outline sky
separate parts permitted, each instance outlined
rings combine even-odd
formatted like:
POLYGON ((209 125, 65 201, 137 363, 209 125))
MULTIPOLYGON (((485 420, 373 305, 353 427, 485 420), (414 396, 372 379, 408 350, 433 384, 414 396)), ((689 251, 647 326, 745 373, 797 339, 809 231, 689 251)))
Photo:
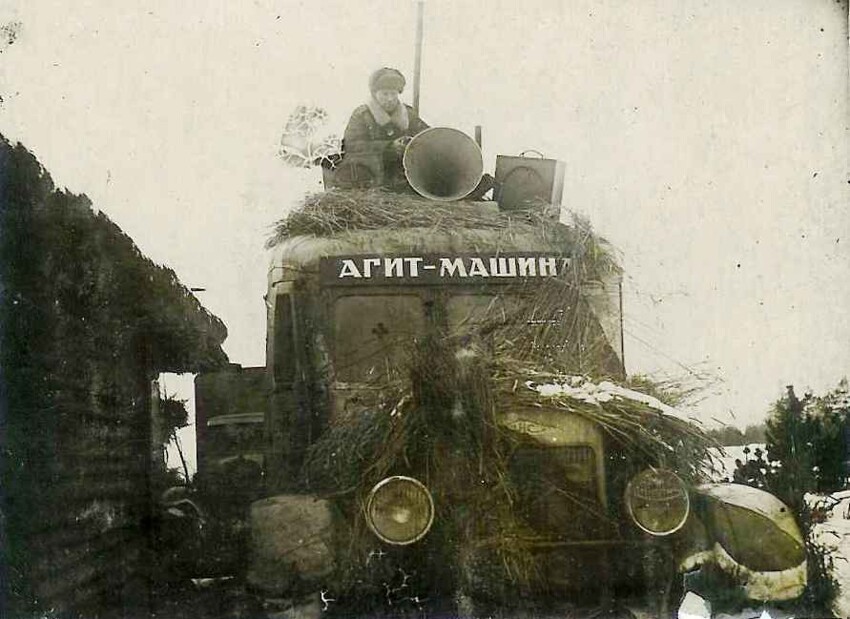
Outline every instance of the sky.
MULTIPOLYGON (((787 385, 822 394, 850 372, 850 238, 849 234, 847 3, 823 0, 697 0, 589 1, 425 0, 421 114, 431 126, 450 126, 469 132, 482 124, 485 168, 492 173, 496 156, 534 149, 566 163, 564 207, 582 214, 618 249, 625 269, 625 357, 628 372, 708 385, 691 411, 712 426, 716 420, 741 426, 761 421, 787 385)), ((225 348, 233 361, 250 366, 264 363, 266 254, 263 246, 272 226, 309 190, 321 189, 319 171, 289 169, 276 154, 287 116, 300 102, 321 105, 330 113, 329 131, 342 132, 351 110, 366 100, 368 75, 380 66, 394 66, 413 79, 415 0, 227 1, 6 0, 0 7, 0 133, 32 150, 60 186, 85 195, 129 234, 148 257, 171 268, 230 329, 225 348)))

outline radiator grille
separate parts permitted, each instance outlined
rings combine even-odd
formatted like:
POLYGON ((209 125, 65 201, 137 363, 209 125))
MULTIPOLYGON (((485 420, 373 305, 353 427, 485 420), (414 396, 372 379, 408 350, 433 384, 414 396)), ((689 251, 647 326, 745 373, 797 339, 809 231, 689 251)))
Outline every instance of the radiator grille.
POLYGON ((510 465, 511 475, 520 498, 520 513, 527 523, 543 535, 578 540, 599 537, 600 523, 604 521, 604 506, 600 504, 597 489, 598 474, 594 449, 586 444, 556 448, 529 446, 523 447, 514 452, 510 465))

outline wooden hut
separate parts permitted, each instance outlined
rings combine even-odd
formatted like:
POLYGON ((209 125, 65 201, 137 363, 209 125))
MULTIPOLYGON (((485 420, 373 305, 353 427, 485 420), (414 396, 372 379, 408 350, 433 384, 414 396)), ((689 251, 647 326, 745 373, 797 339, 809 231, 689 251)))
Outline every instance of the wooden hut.
POLYGON ((106 215, 94 211, 88 198, 55 188, 50 176, 25 147, 11 144, 0 136, 0 366, 0 435, 3 469, 0 501, 2 564, 1 616, 106 616, 111 612, 130 617, 148 614, 153 497, 164 472, 152 454, 154 427, 151 416, 151 382, 162 372, 195 372, 227 363, 221 344, 227 335, 223 322, 205 310, 172 271, 150 261, 106 215))

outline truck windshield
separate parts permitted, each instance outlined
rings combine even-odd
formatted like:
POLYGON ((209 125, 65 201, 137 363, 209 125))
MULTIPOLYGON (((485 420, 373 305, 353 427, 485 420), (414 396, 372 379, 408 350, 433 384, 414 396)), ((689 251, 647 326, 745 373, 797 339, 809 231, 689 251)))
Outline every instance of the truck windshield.
POLYGON ((452 335, 457 335, 473 333, 487 328, 514 322, 518 320, 524 320, 522 309, 522 299, 515 296, 490 294, 486 295, 476 294, 460 294, 449 298, 446 307, 449 330, 452 335))
POLYGON ((370 382, 387 378, 407 369, 406 364, 411 346, 418 336, 422 334, 424 326, 424 317, 421 298, 416 295, 362 295, 337 298, 334 307, 334 331, 336 380, 346 382, 370 382))
POLYGON ((565 310, 569 309, 570 299, 554 299, 537 295, 507 294, 459 294, 448 299, 446 309, 449 331, 452 336, 480 336, 495 346, 509 345, 510 354, 518 358, 528 356, 539 360, 558 361, 572 354, 568 349, 574 335, 570 333, 571 325, 565 322, 565 310))

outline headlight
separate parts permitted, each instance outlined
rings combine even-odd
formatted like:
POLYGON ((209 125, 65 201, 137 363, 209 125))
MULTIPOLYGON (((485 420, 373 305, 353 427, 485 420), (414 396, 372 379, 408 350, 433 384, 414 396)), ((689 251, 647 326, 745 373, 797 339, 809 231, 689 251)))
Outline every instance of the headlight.
POLYGON ((652 535, 659 536, 669 535, 679 530, 685 523, 689 514, 690 504, 687 489, 683 481, 673 472, 663 469, 647 469, 636 476, 629 482, 625 494, 625 502, 630 515, 639 528, 652 535))
POLYGON ((376 484, 369 494, 365 508, 366 522, 375 535, 385 542, 396 545, 404 545, 414 543, 423 537, 431 527, 434 516, 434 504, 431 494, 421 482, 409 477, 395 476, 387 478, 376 484))

